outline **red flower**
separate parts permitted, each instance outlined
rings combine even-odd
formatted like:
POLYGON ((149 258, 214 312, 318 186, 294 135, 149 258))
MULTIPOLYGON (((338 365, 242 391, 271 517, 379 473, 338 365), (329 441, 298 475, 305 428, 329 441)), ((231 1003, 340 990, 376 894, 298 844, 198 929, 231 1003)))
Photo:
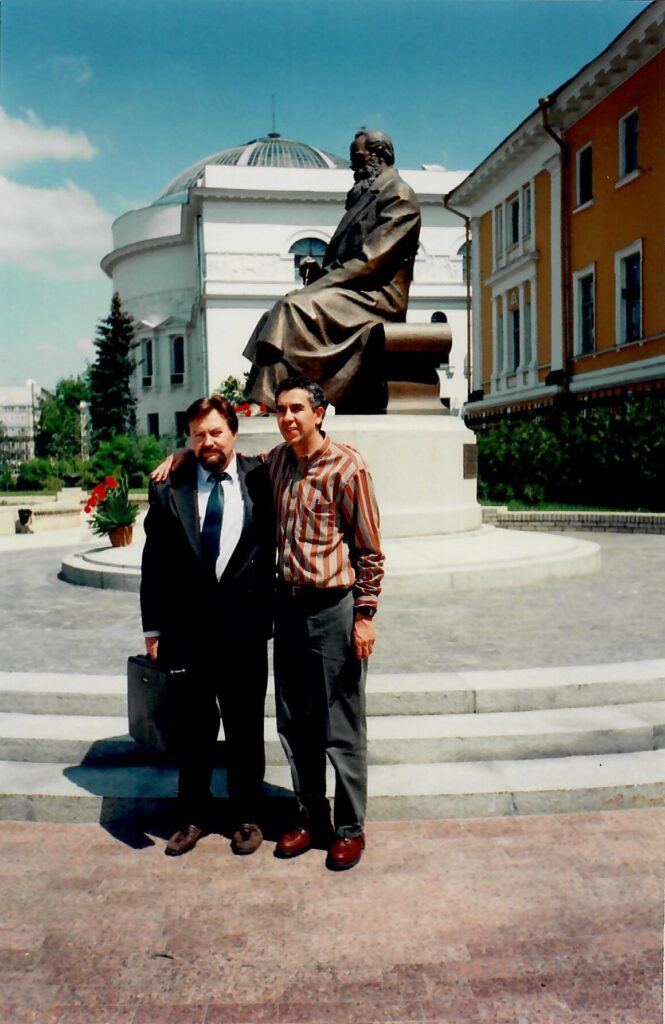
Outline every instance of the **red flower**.
POLYGON ((265 403, 261 403, 260 406, 260 411, 263 413, 267 411, 267 407, 265 403))
POLYGON ((84 512, 87 514, 89 514, 92 510, 91 506, 88 502, 84 507, 84 512))
POLYGON ((106 488, 105 484, 101 483, 94 487, 90 498, 94 498, 102 502, 106 496, 106 488))
POLYGON ((116 479, 112 476, 107 476, 104 482, 107 488, 114 488, 118 486, 116 479))

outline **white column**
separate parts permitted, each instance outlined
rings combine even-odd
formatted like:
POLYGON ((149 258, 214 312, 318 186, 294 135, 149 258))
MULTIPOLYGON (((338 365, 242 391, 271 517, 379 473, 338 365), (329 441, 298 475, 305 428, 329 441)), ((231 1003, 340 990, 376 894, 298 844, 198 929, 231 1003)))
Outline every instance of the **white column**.
POLYGON ((481 242, 481 234, 480 217, 471 218, 472 260, 472 364, 470 369, 472 390, 479 390, 482 386, 482 382, 484 374, 483 359, 482 314, 482 286, 480 260, 481 242))

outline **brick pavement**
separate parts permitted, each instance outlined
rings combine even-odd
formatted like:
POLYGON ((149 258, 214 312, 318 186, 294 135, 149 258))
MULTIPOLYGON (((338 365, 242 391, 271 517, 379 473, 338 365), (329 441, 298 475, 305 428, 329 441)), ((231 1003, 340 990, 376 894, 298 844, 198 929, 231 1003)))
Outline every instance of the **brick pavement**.
POLYGON ((192 853, 178 860, 165 857, 147 833, 143 848, 125 846, 96 826, 5 823, 0 826, 3 924, 0 933, 1 1018, 9 1024, 230 1024, 261 1022, 273 1024, 378 1024, 383 1022, 460 1024, 658 1024, 662 1018, 662 902, 664 809, 538 818, 370 825, 368 849, 359 867, 342 875, 325 872, 322 853, 315 850, 292 862, 277 861, 268 842, 251 858, 234 858, 222 836, 208 836, 192 853))

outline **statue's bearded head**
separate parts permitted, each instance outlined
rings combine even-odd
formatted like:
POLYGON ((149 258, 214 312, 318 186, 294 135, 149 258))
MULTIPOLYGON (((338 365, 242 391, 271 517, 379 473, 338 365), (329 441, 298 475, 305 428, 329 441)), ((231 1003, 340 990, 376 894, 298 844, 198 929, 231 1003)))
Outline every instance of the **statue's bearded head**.
POLYGON ((346 209, 350 208, 367 190, 376 177, 386 169, 394 164, 394 151, 392 143, 388 135, 380 131, 362 130, 356 134, 350 150, 350 157, 351 167, 354 172, 354 186, 347 195, 346 209))

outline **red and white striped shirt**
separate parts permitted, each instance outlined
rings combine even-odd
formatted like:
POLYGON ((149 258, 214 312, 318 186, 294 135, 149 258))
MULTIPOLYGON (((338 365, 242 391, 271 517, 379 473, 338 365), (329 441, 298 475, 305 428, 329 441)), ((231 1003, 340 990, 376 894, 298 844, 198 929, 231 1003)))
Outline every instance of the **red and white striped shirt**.
POLYGON ((287 444, 280 445, 264 456, 272 481, 278 527, 277 553, 280 580, 291 585, 307 585, 319 588, 339 587, 353 589, 356 605, 376 607, 384 571, 384 556, 380 546, 379 513, 370 472, 361 455, 353 447, 333 441, 326 435, 323 445, 311 455, 298 458, 287 444))

